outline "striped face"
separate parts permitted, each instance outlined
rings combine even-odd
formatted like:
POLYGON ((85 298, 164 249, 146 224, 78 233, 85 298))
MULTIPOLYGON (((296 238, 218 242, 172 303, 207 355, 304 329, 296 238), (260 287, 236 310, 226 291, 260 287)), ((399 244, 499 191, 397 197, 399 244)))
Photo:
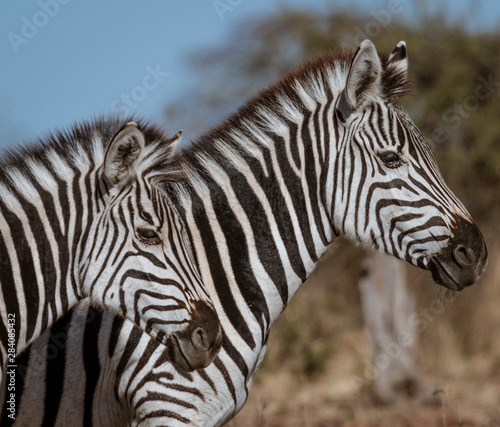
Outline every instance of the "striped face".
MULTIPOLYGON (((86 256, 82 257, 82 270, 83 284, 92 300, 102 299, 104 308, 126 317, 159 341, 170 346, 173 361, 188 370, 205 367, 213 360, 221 346, 222 338, 219 321, 193 261, 192 250, 181 219, 156 181, 157 176, 148 161, 144 148, 139 147, 143 152, 138 155, 133 173, 125 172, 119 164, 113 169, 105 163, 101 184, 103 209, 96 217, 88 240, 86 256)), ((124 144, 140 144, 144 136, 136 126, 130 124, 114 139, 125 140, 124 144)), ((116 151, 120 157, 137 150, 125 146, 116 151)), ((159 154, 152 152, 152 156, 159 154)))
POLYGON ((337 189, 334 193, 334 224, 337 230, 346 234, 355 241, 373 246, 408 262, 431 271, 436 282, 454 290, 459 290, 477 281, 487 265, 487 252, 483 238, 466 209, 444 183, 430 149, 425 139, 406 114, 383 92, 382 75, 390 67, 404 78, 407 71, 406 46, 400 42, 389 58, 384 68, 371 42, 363 42, 352 62, 347 79, 346 87, 341 93, 337 101, 335 115, 339 137, 339 148, 335 162, 337 189))

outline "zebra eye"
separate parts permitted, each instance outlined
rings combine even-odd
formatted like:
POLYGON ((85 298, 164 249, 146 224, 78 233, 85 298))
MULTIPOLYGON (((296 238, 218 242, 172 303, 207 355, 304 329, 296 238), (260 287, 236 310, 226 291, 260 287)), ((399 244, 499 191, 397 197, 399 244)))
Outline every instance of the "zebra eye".
POLYGON ((399 155, 396 153, 392 151, 385 151, 387 152, 382 152, 378 154, 379 157, 386 166, 390 168, 396 168, 402 165, 403 163, 399 155))
POLYGON ((137 231, 138 236, 143 243, 150 245, 156 245, 160 243, 161 243, 161 241, 157 234, 155 230, 147 228, 138 228, 137 231))

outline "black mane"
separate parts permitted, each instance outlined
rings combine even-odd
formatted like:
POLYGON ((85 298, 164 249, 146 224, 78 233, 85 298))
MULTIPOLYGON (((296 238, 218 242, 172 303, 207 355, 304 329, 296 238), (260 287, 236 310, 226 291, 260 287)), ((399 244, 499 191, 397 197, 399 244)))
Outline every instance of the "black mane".
MULTIPOLYGON (((306 88, 312 79, 319 80, 328 96, 332 96, 328 75, 329 71, 336 67, 344 68, 346 74, 356 50, 349 48, 343 48, 321 54, 307 61, 299 68, 290 72, 277 82, 269 86, 248 101, 219 125, 206 132, 194 140, 190 149, 186 150, 179 156, 180 160, 185 160, 196 167, 202 167, 196 159, 197 147, 202 148, 205 157, 220 158, 220 153, 213 143, 217 139, 223 140, 230 148, 238 144, 227 134, 233 129, 237 129, 251 141, 255 141, 255 136, 245 130, 241 122, 246 121, 257 123, 262 121, 260 114, 261 109, 275 110, 280 99, 289 99, 299 108, 305 108, 295 88, 295 83, 302 83, 306 88)), ((410 75, 388 61, 389 55, 385 54, 379 54, 383 69, 381 83, 383 102, 395 104, 399 98, 415 92, 413 81, 410 75)))
POLYGON ((5 175, 5 171, 14 168, 22 172, 29 172, 29 162, 35 162, 50 168, 49 155, 54 152, 71 165, 72 161, 72 155, 84 151, 92 162, 92 140, 97 135, 105 148, 120 129, 128 122, 135 121, 145 135, 146 146, 156 143, 167 144, 171 141, 162 128, 145 120, 131 116, 122 118, 115 116, 101 116, 77 123, 68 128, 50 132, 45 136, 30 140, 23 145, 6 149, 0 157, 0 169, 4 173, 0 173, 0 181, 5 181, 5 175))

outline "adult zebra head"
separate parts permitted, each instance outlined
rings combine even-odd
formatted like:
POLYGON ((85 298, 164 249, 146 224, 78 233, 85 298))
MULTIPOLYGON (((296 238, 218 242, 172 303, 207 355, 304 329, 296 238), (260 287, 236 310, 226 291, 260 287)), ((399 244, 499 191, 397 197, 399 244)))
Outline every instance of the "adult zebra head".
POLYGON ((97 168, 96 183, 99 188, 97 195, 99 208, 91 220, 90 230, 81 255, 81 278, 84 289, 93 300, 101 299, 104 307, 131 320, 161 343, 169 345, 172 360, 186 370, 200 369, 209 365, 217 354, 222 343, 222 333, 218 319, 193 259, 192 250, 183 223, 174 206, 170 203, 161 187, 165 182, 182 178, 171 161, 180 133, 170 140, 157 139, 157 135, 146 136, 135 122, 129 122, 113 137, 106 149, 101 168, 97 168))
POLYGON ((426 140, 404 111, 396 105, 398 98, 410 92, 412 88, 408 72, 407 48, 404 42, 400 42, 388 57, 379 56, 371 42, 365 39, 338 77, 341 82, 339 91, 334 97, 332 114, 338 149, 335 154, 334 169, 326 171, 325 181, 338 182, 330 203, 335 231, 346 234, 356 241, 371 245, 420 267, 430 270, 436 282, 453 290, 459 290, 476 282, 487 266, 487 251, 482 235, 465 208, 445 184, 426 140))

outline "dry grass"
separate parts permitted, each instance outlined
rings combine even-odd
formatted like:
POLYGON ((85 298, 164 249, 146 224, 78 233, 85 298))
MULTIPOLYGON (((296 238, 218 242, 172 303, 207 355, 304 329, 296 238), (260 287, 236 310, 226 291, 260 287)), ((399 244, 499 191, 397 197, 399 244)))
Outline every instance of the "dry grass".
POLYGON ((363 377, 369 358, 363 327, 357 284, 361 268, 354 260, 362 260, 362 250, 343 245, 341 250, 332 251, 328 258, 320 262, 318 269, 308 281, 274 327, 269 342, 268 354, 256 377, 247 403, 238 416, 227 425, 231 427, 282 427, 379 426, 500 426, 500 340, 496 340, 495 331, 500 331, 500 295, 495 284, 500 283, 499 245, 489 243, 490 267, 478 284, 462 292, 458 298, 451 298, 436 287, 427 273, 408 266, 408 277, 417 294, 418 310, 427 321, 421 332, 416 352, 418 367, 429 398, 408 401, 401 405, 387 408, 373 405, 370 395, 370 383, 355 380, 363 377), (432 310, 432 303, 438 296, 444 302, 444 310, 432 310))

